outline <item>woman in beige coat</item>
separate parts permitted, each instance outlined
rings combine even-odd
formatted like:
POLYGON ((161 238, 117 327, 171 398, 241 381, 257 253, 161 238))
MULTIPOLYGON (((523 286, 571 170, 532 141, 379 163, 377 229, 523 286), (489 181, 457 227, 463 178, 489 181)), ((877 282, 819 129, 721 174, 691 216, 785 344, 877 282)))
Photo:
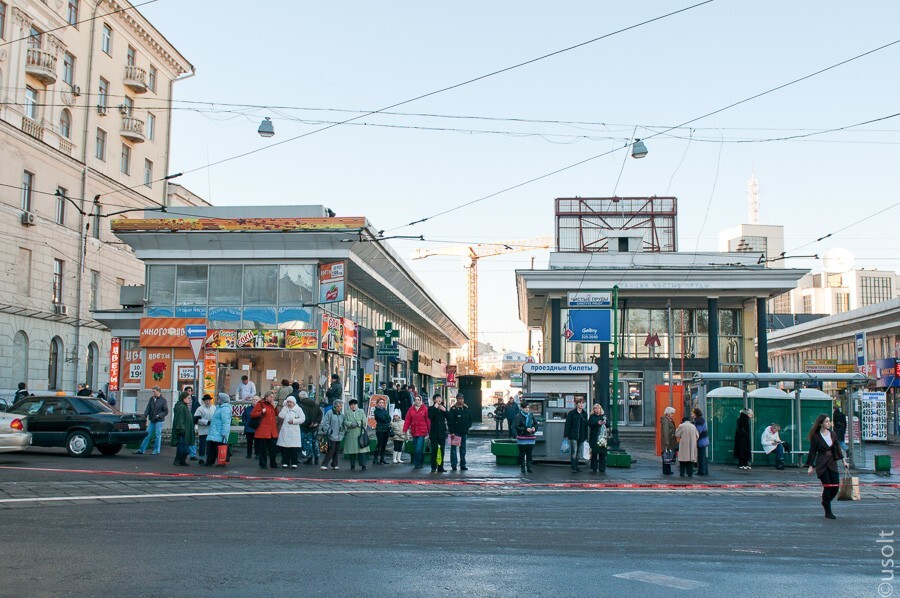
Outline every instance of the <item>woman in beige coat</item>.
POLYGON ((680 474, 681 477, 687 476, 693 478, 694 464, 697 460, 698 455, 697 444, 699 433, 689 417, 684 417, 682 422, 675 431, 675 435, 678 440, 678 453, 677 458, 679 462, 680 474))

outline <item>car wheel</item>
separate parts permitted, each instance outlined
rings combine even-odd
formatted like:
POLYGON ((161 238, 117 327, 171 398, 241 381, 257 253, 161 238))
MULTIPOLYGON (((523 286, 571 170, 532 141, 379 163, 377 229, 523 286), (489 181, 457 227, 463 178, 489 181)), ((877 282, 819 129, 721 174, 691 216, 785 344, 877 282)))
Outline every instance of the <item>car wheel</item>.
POLYGON ((107 456, 111 456, 116 454, 120 452, 123 447, 123 444, 115 444, 113 445, 103 445, 98 447, 98 449, 102 455, 107 456))
POLYGON ((94 443, 90 433, 83 431, 74 431, 69 434, 66 443, 66 448, 69 455, 75 457, 86 457, 90 455, 94 447, 94 443))

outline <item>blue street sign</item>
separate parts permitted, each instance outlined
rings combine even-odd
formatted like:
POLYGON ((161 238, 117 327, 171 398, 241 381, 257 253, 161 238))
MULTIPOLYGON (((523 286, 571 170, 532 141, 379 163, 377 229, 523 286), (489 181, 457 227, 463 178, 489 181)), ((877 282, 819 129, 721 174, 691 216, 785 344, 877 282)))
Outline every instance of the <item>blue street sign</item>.
POLYGON ((207 335, 207 329, 205 325, 186 325, 185 328, 186 335, 188 339, 205 339, 207 335))
POLYGON ((569 312, 568 330, 567 337, 570 342, 601 343, 612 342, 612 310, 606 309, 573 309, 569 312))
POLYGON ((866 359, 866 336, 864 332, 860 332, 855 334, 856 352, 856 363, 860 373, 867 366, 866 359))

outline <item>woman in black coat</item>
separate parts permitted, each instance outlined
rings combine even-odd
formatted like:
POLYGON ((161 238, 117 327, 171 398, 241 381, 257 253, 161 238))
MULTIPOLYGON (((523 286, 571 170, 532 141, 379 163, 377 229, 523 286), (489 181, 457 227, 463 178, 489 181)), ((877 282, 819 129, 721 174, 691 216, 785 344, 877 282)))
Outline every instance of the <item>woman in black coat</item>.
POLYGON ((590 465, 592 472, 605 472, 606 468, 606 456, 607 452, 606 441, 606 431, 607 421, 602 407, 599 403, 595 403, 593 407, 592 413, 588 419, 590 456, 591 454, 590 465), (601 438, 604 440, 601 447, 601 438), (603 432, 603 436, 601 437, 601 431, 603 432))
POLYGON ((733 456, 739 460, 739 469, 750 470, 752 457, 751 450, 751 430, 750 421, 753 416, 753 411, 750 409, 742 409, 738 418, 735 435, 734 448, 733 456))
POLYGON ((440 394, 433 395, 433 403, 428 409, 428 415, 430 422, 429 437, 431 448, 431 474, 436 472, 443 473, 447 472, 443 466, 443 460, 446 455, 446 442, 448 434, 448 414, 446 409, 443 404, 443 400, 440 394), (441 458, 441 463, 437 464, 437 459, 440 452, 441 458))
POLYGON ((832 429, 832 422, 828 415, 820 414, 816 419, 808 435, 810 447, 806 462, 809 474, 815 471, 823 485, 823 489, 821 503, 825 511, 825 518, 837 519, 831 510, 831 502, 838 493, 839 477, 837 462, 841 461, 846 469, 847 461, 842 452, 838 438, 832 429))

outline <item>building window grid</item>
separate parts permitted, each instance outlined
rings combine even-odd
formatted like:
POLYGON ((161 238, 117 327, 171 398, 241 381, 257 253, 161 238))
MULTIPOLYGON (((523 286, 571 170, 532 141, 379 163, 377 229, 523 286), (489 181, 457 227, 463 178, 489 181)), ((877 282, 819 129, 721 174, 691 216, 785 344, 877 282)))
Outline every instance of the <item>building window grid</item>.
POLYGON ((53 303, 58 304, 62 303, 63 295, 63 284, 64 264, 63 260, 55 259, 53 265, 51 298, 53 303))
POLYGON ((151 140, 151 141, 155 139, 155 126, 156 118, 154 114, 148 112, 147 116, 146 129, 146 133, 147 139, 151 140))
POLYGON ((109 82, 102 77, 99 79, 98 90, 98 106, 104 109, 108 107, 109 87, 109 82))
POLYGON ((100 294, 100 272, 91 269, 90 278, 90 290, 89 305, 91 310, 99 310, 100 294))
POLYGON ((60 133, 64 138, 69 139, 71 138, 71 115, 68 109, 63 109, 60 114, 60 133))
POLYGON ((861 307, 875 304, 891 299, 891 282, 890 278, 884 277, 860 276, 860 293, 861 307))
POLYGON ((123 143, 121 152, 120 167, 121 172, 126 175, 130 175, 131 152, 131 148, 127 145, 123 143))
POLYGON ((129 45, 127 49, 126 62, 127 66, 134 66, 136 62, 136 52, 135 48, 129 45))
POLYGON ((26 86, 25 93, 25 115, 32 120, 38 120, 39 92, 30 86, 26 86))
POLYGON ((98 128, 96 134, 96 139, 95 156, 97 159, 106 162, 106 150, 107 134, 103 129, 98 128))
POLYGON ((148 87, 152 92, 156 93, 157 79, 157 71, 156 66, 150 65, 148 69, 148 87))
POLYGON ((56 215, 56 223, 65 226, 66 220, 66 200, 67 190, 62 187, 58 187, 57 190, 56 215))
POLYGON ((63 69, 62 78, 64 82, 71 86, 74 86, 74 75, 75 63, 76 61, 74 55, 67 51, 65 51, 63 59, 63 69))
POLYGON ((77 27, 78 23, 79 7, 79 0, 68 0, 67 16, 67 20, 68 24, 77 27))
POLYGON ((152 187, 153 179, 153 162, 148 159, 145 159, 144 166, 144 185, 147 187, 152 187))
POLYGON ((28 212, 32 211, 33 199, 33 190, 35 179, 35 175, 27 170, 23 172, 22 192, 21 199, 21 210, 28 212))
POLYGON ((42 33, 36 27, 32 26, 30 29, 29 36, 27 42, 28 47, 34 49, 42 49, 42 33))
POLYGON ((0 2, 0 39, 6 39, 5 27, 7 15, 7 4, 3 2, 0 2))
POLYGON ((101 38, 101 49, 105 54, 111 55, 112 32, 112 28, 107 24, 103 24, 101 38))

